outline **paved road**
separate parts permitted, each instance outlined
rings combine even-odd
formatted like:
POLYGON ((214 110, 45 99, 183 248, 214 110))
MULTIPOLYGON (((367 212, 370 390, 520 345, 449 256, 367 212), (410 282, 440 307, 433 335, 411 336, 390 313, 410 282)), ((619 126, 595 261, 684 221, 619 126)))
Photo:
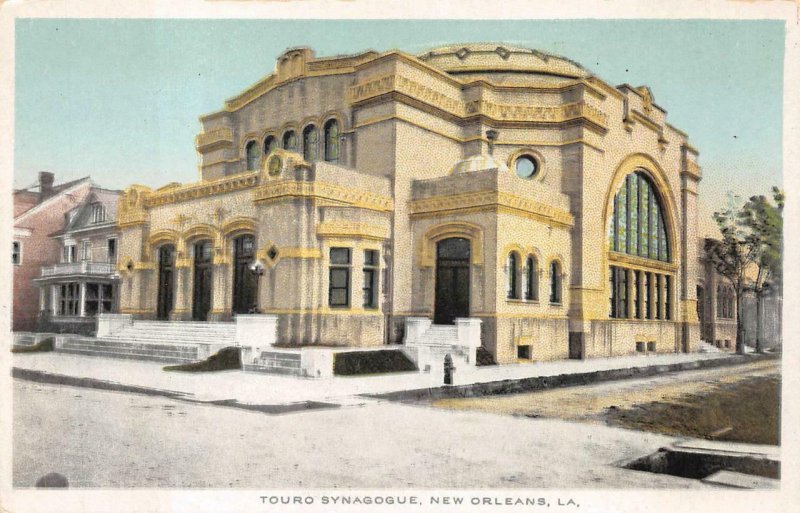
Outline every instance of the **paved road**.
POLYGON ((163 398, 40 384, 14 380, 14 439, 13 484, 18 487, 31 487, 40 476, 53 471, 66 475, 72 487, 317 488, 321 487, 382 488, 579 488, 663 488, 702 487, 697 481, 620 469, 613 462, 645 455, 672 441, 667 437, 602 426, 448 410, 384 402, 276 415, 182 402, 163 398))

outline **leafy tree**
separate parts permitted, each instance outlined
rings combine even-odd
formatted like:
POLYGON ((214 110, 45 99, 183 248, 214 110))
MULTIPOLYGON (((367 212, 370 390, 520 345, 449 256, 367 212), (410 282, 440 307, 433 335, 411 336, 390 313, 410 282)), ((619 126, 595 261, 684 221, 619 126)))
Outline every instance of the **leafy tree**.
MULTIPOLYGON (((744 354, 745 340, 743 314, 743 296, 750 291, 755 293, 759 307, 758 320, 760 332, 761 312, 761 300, 765 292, 779 284, 782 274, 781 264, 782 248, 782 214, 784 195, 778 188, 773 188, 774 206, 765 196, 754 196, 744 205, 738 197, 732 197, 727 208, 714 213, 714 218, 721 232, 721 239, 711 242, 706 249, 706 260, 712 264, 718 274, 729 281, 734 291, 736 299, 737 325, 736 347, 737 353, 744 354), (754 269, 756 278, 752 280, 754 269)), ((760 351, 761 333, 757 337, 757 347, 760 351)))
POLYGON ((757 248, 755 263, 757 270, 756 278, 748 285, 755 295, 757 303, 757 309, 756 322, 757 326, 756 339, 756 352, 762 352, 763 327, 762 325, 764 296, 771 291, 781 289, 782 283, 783 218, 784 194, 779 188, 773 186, 772 193, 774 204, 763 195, 751 197, 742 210, 742 217, 745 225, 750 231, 750 244, 757 248))

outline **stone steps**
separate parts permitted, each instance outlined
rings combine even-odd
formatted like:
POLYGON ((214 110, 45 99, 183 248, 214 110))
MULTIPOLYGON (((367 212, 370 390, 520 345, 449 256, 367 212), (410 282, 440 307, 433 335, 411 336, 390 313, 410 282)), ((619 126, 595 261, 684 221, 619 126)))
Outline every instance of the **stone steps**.
POLYGON ((197 348, 188 347, 165 344, 143 344, 119 343, 113 340, 103 339, 80 338, 65 340, 57 350, 60 352, 90 356, 96 356, 125 359, 133 359, 155 361, 166 363, 185 363, 197 360, 197 348))
POLYGON ((243 366, 244 370, 265 373, 298 376, 302 376, 301 361, 301 357, 300 352, 296 353, 272 351, 262 351, 255 363, 246 362, 243 366))

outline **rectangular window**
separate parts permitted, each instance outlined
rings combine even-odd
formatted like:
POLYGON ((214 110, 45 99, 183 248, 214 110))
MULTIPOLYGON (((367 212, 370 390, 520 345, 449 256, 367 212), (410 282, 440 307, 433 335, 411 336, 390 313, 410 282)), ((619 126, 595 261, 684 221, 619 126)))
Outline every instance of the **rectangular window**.
POLYGON ((671 307, 671 295, 672 291, 671 276, 667 275, 664 277, 665 281, 665 304, 664 311, 666 320, 672 320, 671 307))
POLYGON ((117 238, 111 238, 107 240, 107 261, 110 263, 116 263, 117 259, 117 238))
POLYGON ((643 274, 644 278, 644 289, 645 295, 644 299, 645 307, 645 319, 652 319, 653 310, 652 307, 652 281, 653 277, 652 273, 646 272, 643 274))
POLYGON ((633 285, 634 303, 634 317, 638 319, 641 318, 641 298, 642 294, 641 285, 641 271, 634 271, 633 274, 634 281, 633 285))
POLYGON ((379 263, 377 250, 364 250, 364 265, 363 272, 364 276, 363 297, 363 307, 366 309, 374 309, 378 307, 377 293, 378 289, 379 263))
POLYGON ((517 357, 520 359, 527 359, 527 360, 531 359, 531 346, 529 345, 520 345, 516 347, 518 351, 517 357))
POLYGON ((64 245, 63 254, 63 262, 68 263, 77 261, 77 253, 76 246, 72 244, 64 245))
POLYGON ((82 241, 81 252, 81 261, 91 260, 92 254, 92 246, 91 241, 82 241))
POLYGON ((329 306, 333 308, 347 308, 350 304, 349 298, 350 294, 350 274, 351 252, 350 248, 330 248, 330 255, 329 284, 329 306))
POLYGON ((611 318, 628 318, 628 269, 617 267, 611 267, 610 285, 611 293, 611 318))
POLYGON ((661 296, 662 288, 662 276, 658 274, 654 274, 653 276, 655 284, 655 293, 656 315, 656 319, 662 319, 662 300, 661 296))
POLYGON ((651 352, 655 352, 656 350, 656 342, 654 341, 651 341, 647 342, 647 351, 651 352))
POLYGON ((58 311, 58 315, 65 316, 77 316, 79 313, 79 298, 80 292, 78 283, 67 283, 65 284, 61 284, 60 291, 58 311))
POLYGON ((86 316, 94 316, 100 313, 107 313, 112 311, 113 295, 113 289, 111 284, 86 283, 85 310, 86 316))
POLYGON ((12 248, 12 265, 20 265, 22 262, 22 247, 21 242, 17 241, 13 241, 12 248))
POLYGON ((105 210, 102 204, 92 204, 92 223, 99 223, 105 221, 105 210))

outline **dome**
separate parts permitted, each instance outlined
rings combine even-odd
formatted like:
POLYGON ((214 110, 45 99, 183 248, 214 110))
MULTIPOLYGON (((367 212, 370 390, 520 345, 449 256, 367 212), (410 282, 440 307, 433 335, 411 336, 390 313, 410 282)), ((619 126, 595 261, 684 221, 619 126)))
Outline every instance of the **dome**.
POLYGON ((496 161, 491 155, 475 155, 457 162, 452 169, 450 174, 467 173, 488 170, 493 170, 508 171, 508 167, 504 163, 496 161))
POLYGON ((481 73, 526 72, 531 74, 570 78, 584 78, 590 76, 590 72, 575 62, 566 58, 537 50, 503 44, 481 43, 451 45, 435 48, 417 56, 421 60, 432 66, 451 74, 481 73))

